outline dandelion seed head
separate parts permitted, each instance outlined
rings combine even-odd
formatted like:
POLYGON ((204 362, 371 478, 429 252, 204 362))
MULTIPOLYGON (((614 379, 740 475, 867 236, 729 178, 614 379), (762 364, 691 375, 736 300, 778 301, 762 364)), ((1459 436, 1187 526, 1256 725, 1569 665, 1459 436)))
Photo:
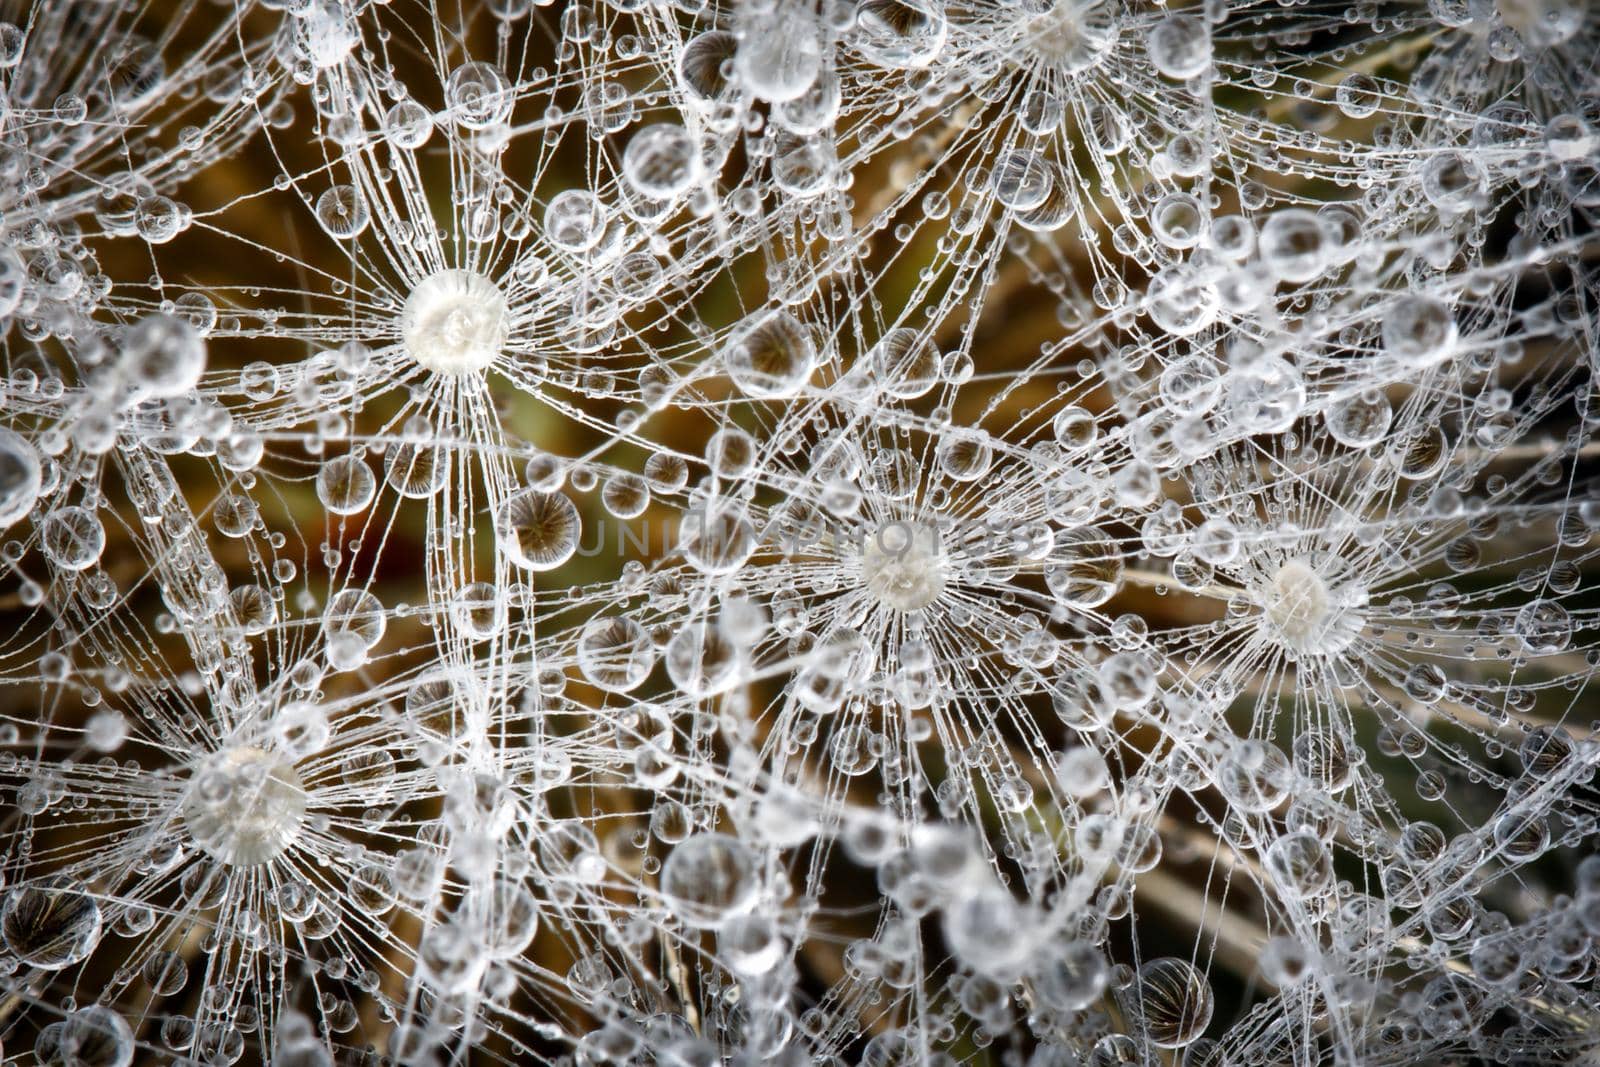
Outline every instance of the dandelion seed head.
POLYGON ((1563 0, 1494 0, 1493 12, 1525 40, 1539 47, 1551 47, 1567 41, 1581 29, 1583 22, 1582 6, 1563 0))
POLYGON ((479 372, 488 367, 501 352, 509 333, 506 298, 500 288, 486 276, 462 269, 448 269, 430 275, 414 286, 407 298, 400 314, 400 333, 406 353, 420 366, 439 374, 455 376, 479 372))
POLYGON ((244 1, 219 6, 55 0, 17 7, 0 26, 0 678, 0 1018, 10 1058, 42 1062, 921 1065, 1583 1063, 1599 1050, 1596 722, 1600 467, 1595 439, 1598 13, 1571 0, 1134 4, 1098 0, 244 1))
POLYGON ((1107 55, 1116 43, 1117 23, 1112 5, 1098 0, 1044 0, 1020 6, 1019 10, 1025 21, 1021 33, 1021 43, 1025 54, 1045 68, 1067 75, 1078 74, 1096 65, 1107 55))
POLYGON ((1341 586, 1330 587, 1329 580, 1305 558, 1290 558, 1279 565, 1254 593, 1262 609, 1263 626, 1273 640, 1297 655, 1312 656, 1334 655, 1349 647, 1359 633, 1361 622, 1354 605, 1360 598, 1353 589, 1341 586))
POLYGON ((882 606, 894 612, 907 613, 920 611, 932 605, 944 591, 947 580, 947 563, 936 527, 920 523, 888 523, 863 539, 860 561, 861 584, 882 606))
POLYGON ((298 841, 305 820, 308 798, 298 771, 286 758, 252 745, 239 745, 208 754, 195 766, 183 813, 185 826, 195 843, 211 857, 231 867, 253 867, 275 860, 298 841))
POLYGON ((359 39, 341 4, 317 0, 297 13, 297 43, 313 67, 318 70, 334 67, 344 61, 359 43, 359 39))

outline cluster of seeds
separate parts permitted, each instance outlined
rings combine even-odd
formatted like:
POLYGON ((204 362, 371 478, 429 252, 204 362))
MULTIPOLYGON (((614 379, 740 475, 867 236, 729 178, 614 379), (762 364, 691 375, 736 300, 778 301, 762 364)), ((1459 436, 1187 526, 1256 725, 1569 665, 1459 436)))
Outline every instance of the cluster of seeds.
POLYGON ((0 0, 0 1061, 54 1066, 559 1064, 565 1067, 1285 1067, 1585 1063, 1600 1055, 1600 704, 1600 273, 1600 7, 1559 0, 0 0))

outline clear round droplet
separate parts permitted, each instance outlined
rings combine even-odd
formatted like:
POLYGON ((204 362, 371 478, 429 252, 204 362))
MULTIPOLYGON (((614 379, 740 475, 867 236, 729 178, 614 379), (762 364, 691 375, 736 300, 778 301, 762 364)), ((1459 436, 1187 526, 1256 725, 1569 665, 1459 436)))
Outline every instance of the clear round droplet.
POLYGON ((476 61, 461 64, 451 72, 445 87, 445 100, 451 119, 468 130, 481 130, 504 122, 509 118, 514 102, 514 96, 506 79, 499 69, 488 63, 476 61))
POLYGON ((560 566, 575 555, 581 530, 581 520, 575 505, 563 494, 526 490, 513 497, 502 506, 497 524, 500 541, 513 563, 531 571, 548 571, 560 566))
POLYGON ((693 135, 679 123, 660 123, 643 127, 634 133, 623 153, 623 173, 629 184, 641 195, 651 200, 670 201, 685 192, 701 178, 704 168, 698 145, 693 135))
POLYGON ((188 318, 156 312, 140 320, 124 333, 121 365, 132 389, 131 397, 135 400, 173 398, 191 393, 199 383, 207 362, 207 347, 201 332, 188 318))
POLYGON ((756 533, 742 506, 734 501, 717 499, 708 501, 686 513, 680 525, 680 545, 688 562, 697 570, 707 575, 724 575, 737 570, 754 551, 756 546, 756 533))
POLYGON ((733 338, 723 351, 723 357, 730 379, 748 396, 758 399, 772 399, 793 396, 806 383, 816 366, 817 354, 814 339, 809 329, 785 311, 764 311, 756 314, 737 327, 733 338))
POLYGON ((584 189, 572 189, 556 194, 547 206, 544 219, 545 232, 549 241, 558 248, 574 254, 586 252, 595 247, 604 236, 609 216, 604 204, 593 194, 584 189))
POLYGON ((1144 1021, 1144 1030, 1152 1043, 1162 1048, 1179 1048, 1191 1043, 1201 1036, 1209 1023, 1214 1009, 1213 993, 1206 978, 1189 962, 1169 957, 1148 962, 1139 969, 1133 991, 1133 1000, 1144 1021))
POLYGON ((578 641, 577 659, 585 678, 600 688, 615 692, 628 692, 642 684, 648 676, 655 662, 656 654, 647 632, 638 622, 625 618, 600 618, 587 623, 578 641))
POLYGON ((1381 332, 1384 349, 1391 355, 1408 363, 1432 362, 1449 354, 1457 339, 1457 327, 1454 315, 1442 301, 1423 294, 1406 294, 1395 299, 1383 316, 1381 332))
POLYGON ((11 526, 29 514, 37 500, 42 488, 42 465, 37 451, 28 440, 10 429, 0 428, 0 530, 11 526))
POLYGON ((376 479, 370 467, 358 455, 346 455, 329 460, 320 467, 316 482, 317 496, 329 513, 337 515, 351 515, 363 511, 372 501, 376 492, 376 479))
POLYGON ((315 206, 315 213, 319 222, 330 235, 341 240, 351 239, 361 234, 367 227, 370 221, 370 213, 358 190, 353 185, 341 184, 330 187, 320 195, 315 206))
POLYGON ((34 1051, 39 1063, 69 1067, 130 1067, 135 1051, 135 1041, 131 1027, 118 1011, 106 1006, 95 1004, 73 1012, 61 1021, 44 1027, 35 1042, 34 1051))
POLYGON ((95 565, 105 548, 105 531, 94 512, 79 506, 67 506, 52 511, 41 524, 40 543, 45 556, 55 565, 69 571, 83 571, 95 565))
POLYGON ((1146 48, 1152 66, 1164 76, 1179 81, 1186 81, 1207 71, 1211 63, 1211 42, 1208 27, 1201 18, 1191 15, 1172 14, 1165 17, 1151 27, 1146 36, 1146 48))
POLYGON ((1324 422, 1331 436, 1340 443, 1352 448, 1364 449, 1372 447, 1384 439, 1392 422, 1393 412, 1388 399, 1381 390, 1372 389, 1341 399, 1323 411, 1324 422))
POLYGON ((92 896, 63 887, 37 886, 16 886, 7 891, 0 907, 0 933, 7 950, 28 966, 46 970, 60 970, 86 959, 99 941, 102 928, 102 912, 92 896))
POLYGON ((660 876, 661 892, 675 915, 688 925, 703 928, 716 928, 736 916, 748 912, 757 901, 760 888, 759 874, 755 857, 747 846, 737 839, 721 833, 702 833, 694 835, 675 846, 663 864, 660 876))
POLYGON ((802 9, 787 9, 779 3, 768 9, 763 16, 749 17, 735 55, 734 70, 740 84, 756 98, 775 104, 797 99, 810 88, 821 69, 822 56, 814 18, 802 9))

